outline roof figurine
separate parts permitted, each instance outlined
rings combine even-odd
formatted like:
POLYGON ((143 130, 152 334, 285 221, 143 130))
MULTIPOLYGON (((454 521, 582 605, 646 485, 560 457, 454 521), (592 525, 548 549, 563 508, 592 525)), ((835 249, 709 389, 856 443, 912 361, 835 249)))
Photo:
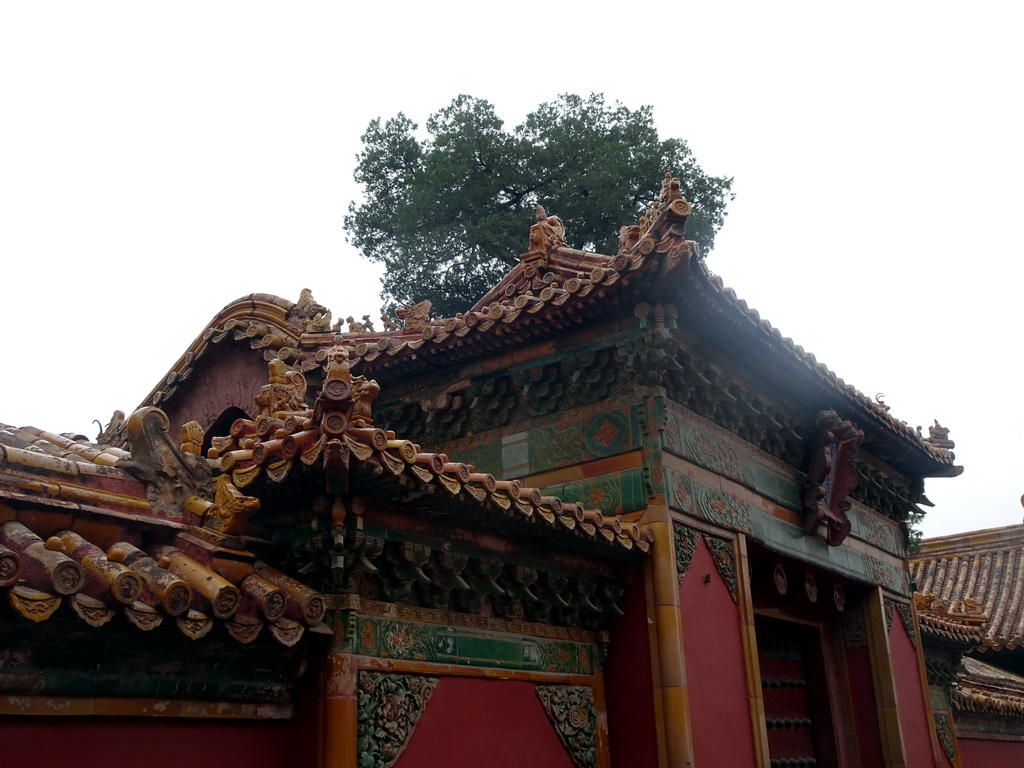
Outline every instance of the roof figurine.
POLYGON ((552 248, 564 245, 565 227, 560 218, 554 215, 548 216, 543 206, 538 204, 535 209, 537 223, 530 227, 529 248, 528 252, 520 257, 526 263, 546 263, 547 255, 552 248))

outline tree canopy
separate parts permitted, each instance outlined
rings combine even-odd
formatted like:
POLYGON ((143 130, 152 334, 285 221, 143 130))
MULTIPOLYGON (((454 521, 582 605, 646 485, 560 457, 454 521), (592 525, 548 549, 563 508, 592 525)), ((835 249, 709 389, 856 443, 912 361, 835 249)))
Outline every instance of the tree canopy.
POLYGON ((354 175, 364 189, 364 200, 351 203, 344 223, 349 241, 368 258, 385 264, 382 298, 391 305, 431 298, 436 315, 450 316, 469 307, 517 263, 517 256, 527 250, 530 225, 535 222, 534 208, 538 203, 565 223, 567 243, 578 249, 615 254, 620 226, 635 223, 647 204, 657 198, 665 171, 680 177, 684 197, 695 205, 688 222, 688 235, 707 253, 724 221, 726 203, 732 199, 731 178, 709 176, 699 167, 683 139, 659 139, 650 105, 631 110, 619 103, 608 104, 600 93, 585 98, 568 94, 541 105, 509 133, 490 102, 463 94, 427 119, 425 140, 417 138, 418 125, 401 113, 387 120, 375 119, 367 126, 354 175))

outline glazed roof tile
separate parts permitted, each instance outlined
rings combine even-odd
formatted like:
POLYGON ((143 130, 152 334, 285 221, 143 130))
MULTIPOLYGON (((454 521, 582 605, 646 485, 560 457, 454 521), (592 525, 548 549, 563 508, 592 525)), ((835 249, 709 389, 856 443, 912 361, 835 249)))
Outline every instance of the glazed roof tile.
POLYGON ((951 603, 933 595, 915 592, 915 604, 921 629, 924 635, 934 644, 964 649, 980 646, 984 641, 984 625, 988 617, 971 601, 956 603, 951 603))
POLYGON ((1024 524, 1003 527, 923 540, 919 553, 910 561, 911 576, 920 591, 934 596, 951 605, 966 605, 988 617, 983 627, 982 650, 1015 650, 1024 644, 1024 524))
POLYGON ((19 615, 36 622, 47 619, 65 603, 85 622, 98 627, 121 613, 138 629, 149 630, 170 619, 188 638, 201 639, 219 621, 239 642, 251 642, 266 624, 280 643, 294 645, 307 627, 317 628, 325 610, 322 596, 259 560, 246 548, 255 541, 244 536, 245 523, 260 503, 241 492, 260 477, 282 484, 297 464, 321 467, 328 486, 349 469, 422 494, 437 492, 451 504, 472 512, 481 525, 492 519, 510 521, 514 530, 572 546, 573 541, 586 542, 591 552, 648 552, 652 537, 648 527, 543 494, 539 490, 499 479, 373 427, 370 407, 377 384, 349 373, 345 348, 337 347, 327 361, 327 377, 312 409, 305 406, 305 378, 278 359, 270 361, 270 383, 262 388, 256 402, 257 419, 237 419, 228 435, 215 437, 207 459, 197 456, 203 435, 185 424, 180 451, 167 445, 167 417, 155 407, 141 408, 120 428, 132 451, 76 436, 0 425, 0 500, 0 565, 0 586, 19 615), (210 493, 210 472, 220 473, 210 493))
POLYGON ((441 496, 453 505, 482 513, 476 517, 484 525, 489 518, 512 519, 520 532, 550 537, 567 543, 580 538, 600 547, 647 552, 653 537, 649 527, 551 496, 545 496, 540 489, 523 486, 518 480, 505 481, 440 453, 425 452, 413 442, 396 437, 395 433, 373 427, 371 403, 379 390, 375 382, 350 374, 347 348, 337 345, 326 359, 326 378, 311 409, 303 398, 307 386, 304 377, 278 360, 270 361, 270 382, 258 394, 256 419, 239 418, 231 426, 229 435, 214 438, 208 455, 216 469, 230 477, 235 487, 244 489, 261 477, 282 484, 294 469, 303 465, 323 467, 330 480, 332 473, 352 468, 372 476, 386 477, 391 484, 441 496))
POLYGON ((0 587, 12 608, 24 619, 41 623, 61 611, 72 612, 89 626, 101 626, 120 616, 139 631, 149 631, 172 622, 183 635, 198 641, 219 624, 240 643, 253 642, 265 626, 281 645, 295 645, 308 627, 319 628, 325 601, 317 593, 256 559, 240 537, 230 540, 198 525, 184 513, 174 520, 152 503, 145 484, 131 470, 132 455, 122 449, 89 442, 85 437, 0 425, 0 587), (232 562, 219 559, 226 543, 232 546, 232 562))
POLYGON ((965 657, 962 662, 962 667, 952 691, 952 698, 955 707, 961 711, 978 713, 1003 717, 1024 718, 1024 678, 973 658, 965 657))
POLYGON ((543 251, 529 253, 498 284, 467 311, 452 318, 430 318, 428 301, 406 310, 405 327, 375 332, 362 323, 351 323, 346 333, 338 322, 332 329, 330 312, 313 301, 307 290, 297 304, 259 293, 234 302, 219 313, 143 403, 156 406, 169 400, 210 346, 230 338, 263 350, 266 361, 278 357, 306 371, 322 362, 328 348, 337 342, 344 343, 363 374, 387 368, 420 371, 434 358, 446 365, 469 361, 547 338, 565 328, 618 311, 627 304, 656 295, 667 300, 682 300, 703 320, 709 310, 730 328, 714 338, 724 346, 744 345, 760 354, 767 348, 776 360, 786 361, 793 371, 815 383, 865 428, 893 443, 896 451, 906 453, 921 474, 954 475, 961 471, 941 429, 937 437, 925 438, 904 422, 892 416, 887 407, 852 387, 758 314, 700 260, 695 243, 685 240, 682 233, 690 205, 681 200, 664 200, 652 208, 614 257, 567 248, 558 238, 547 243, 543 251))

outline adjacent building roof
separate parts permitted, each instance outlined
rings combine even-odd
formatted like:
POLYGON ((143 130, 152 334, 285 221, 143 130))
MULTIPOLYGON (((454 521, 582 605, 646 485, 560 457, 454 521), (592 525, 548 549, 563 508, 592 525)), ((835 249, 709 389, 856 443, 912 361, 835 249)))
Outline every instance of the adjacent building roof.
POLYGON ((984 640, 984 626, 988 618, 972 600, 951 603, 934 595, 915 592, 915 606, 918 616, 921 631, 931 644, 964 650, 980 646, 984 640))
POLYGON ((1001 717, 1024 718, 1024 678, 973 658, 965 657, 957 681, 953 687, 952 695, 954 706, 961 711, 979 713, 1001 717))
POLYGON ((928 539, 922 542, 920 551, 910 563, 911 575, 919 590, 954 606, 965 606, 968 612, 977 612, 987 616, 983 629, 979 649, 994 651, 1015 650, 1024 644, 1024 524, 1002 527, 928 539))

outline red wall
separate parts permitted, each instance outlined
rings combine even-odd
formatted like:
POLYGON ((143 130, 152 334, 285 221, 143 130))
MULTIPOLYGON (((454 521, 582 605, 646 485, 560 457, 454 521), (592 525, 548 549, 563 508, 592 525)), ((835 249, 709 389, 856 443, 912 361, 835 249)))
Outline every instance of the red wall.
POLYGON ((448 677, 441 679, 404 750, 395 764, 396 768, 418 768, 424 766, 442 766, 453 768, 574 768, 573 762, 549 721, 532 683, 515 681, 448 677))
POLYGON ((178 436, 182 424, 195 419, 206 431, 227 408, 236 407, 251 414, 254 409, 254 399, 260 388, 270 380, 267 365, 258 351, 235 348, 226 343, 211 348, 196 366, 189 378, 180 384, 170 403, 160 405, 169 416, 171 436, 178 436))
POLYGON ((701 768, 731 768, 756 765, 751 719, 746 683, 746 675, 738 609, 717 570, 710 552, 701 539, 680 586, 680 602, 685 663, 689 696, 695 764, 701 768), (710 583, 705 583, 706 573, 711 575, 710 583))
POLYGON ((0 717, 0 764, 6 767, 31 766, 35 768, 110 768, 115 765, 180 766, 191 768, 225 768, 232 765, 249 768, 314 767, 316 758, 316 737, 304 732, 303 724, 293 721, 208 720, 187 718, 89 717, 19 717, 0 717))
POLYGON ((1018 766, 1024 766, 1024 742, 969 739, 959 738, 958 743, 963 768, 1010 768, 1018 766))
POLYGON ((930 714, 926 711, 917 655, 898 613, 894 616, 889 636, 893 670, 902 726, 902 731, 908 764, 911 768, 935 766, 935 762, 932 751, 929 722, 930 714))
POLYGON ((884 761, 879 730, 878 715, 870 657, 867 647, 856 647, 846 649, 846 661, 854 718, 854 728, 861 767, 866 768, 882 768, 884 761))
POLYGON ((608 656, 605 667, 606 702, 612 765, 633 768, 655 768, 658 764, 657 744, 648 617, 642 570, 638 567, 632 583, 627 586, 620 605, 625 614, 616 618, 611 627, 608 656))

